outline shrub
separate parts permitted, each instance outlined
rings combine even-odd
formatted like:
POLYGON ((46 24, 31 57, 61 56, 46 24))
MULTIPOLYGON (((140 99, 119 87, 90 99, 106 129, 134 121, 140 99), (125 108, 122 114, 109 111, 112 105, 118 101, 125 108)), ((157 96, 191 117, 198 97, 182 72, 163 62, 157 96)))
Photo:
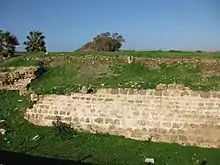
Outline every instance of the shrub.
POLYGON ((69 139, 73 138, 77 135, 77 131, 72 128, 69 124, 61 122, 61 118, 59 117, 57 117, 56 121, 52 122, 55 133, 59 138, 64 139, 69 139))

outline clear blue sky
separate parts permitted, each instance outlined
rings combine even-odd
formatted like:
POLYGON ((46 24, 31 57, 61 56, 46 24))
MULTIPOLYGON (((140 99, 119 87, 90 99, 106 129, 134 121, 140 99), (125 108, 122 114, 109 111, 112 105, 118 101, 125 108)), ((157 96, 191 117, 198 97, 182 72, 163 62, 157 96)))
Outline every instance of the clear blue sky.
MULTIPOLYGON (((26 36, 30 30, 39 30, 45 33, 48 51, 71 51, 78 48, 86 42, 91 40, 98 33, 107 31, 112 32, 118 32, 123 35, 127 42, 123 48, 126 49, 166 49, 205 50, 220 50, 220 0, 61 0, 1 0, 0 11, 1 18, 0 25, 0 29, 8 30, 15 34, 22 44, 26 36)), ((21 50, 25 47, 21 45, 17 48, 21 50)))

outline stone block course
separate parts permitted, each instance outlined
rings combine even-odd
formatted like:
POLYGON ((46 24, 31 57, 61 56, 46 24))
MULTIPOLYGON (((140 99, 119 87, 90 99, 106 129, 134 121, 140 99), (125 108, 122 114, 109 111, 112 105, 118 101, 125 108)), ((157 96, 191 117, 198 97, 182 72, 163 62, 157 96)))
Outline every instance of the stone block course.
POLYGON ((124 137, 142 140, 148 140, 151 136, 153 141, 162 142, 173 142, 185 145, 194 145, 202 147, 220 147, 220 92, 200 92, 192 91, 185 86, 173 84, 169 85, 159 84, 155 90, 139 90, 141 91, 130 89, 100 89, 94 94, 73 93, 69 96, 65 95, 46 95, 43 97, 38 97, 41 99, 33 106, 32 110, 28 108, 24 117, 32 123, 43 126, 51 126, 53 120, 55 120, 56 116, 61 116, 62 121, 70 124, 78 129, 95 133, 107 133, 125 136, 124 137))

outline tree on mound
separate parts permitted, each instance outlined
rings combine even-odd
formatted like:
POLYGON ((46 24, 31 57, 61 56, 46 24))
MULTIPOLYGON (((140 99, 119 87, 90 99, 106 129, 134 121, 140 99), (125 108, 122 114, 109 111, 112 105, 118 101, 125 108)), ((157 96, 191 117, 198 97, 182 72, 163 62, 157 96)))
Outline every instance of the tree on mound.
POLYGON ((25 48, 27 52, 46 52, 45 41, 44 42, 45 37, 42 32, 38 31, 30 31, 28 36, 26 37, 27 39, 28 40, 24 42, 24 45, 26 45, 26 48, 25 48))
POLYGON ((112 34, 108 32, 104 32, 106 33, 101 33, 95 37, 94 37, 92 42, 88 42, 79 49, 81 51, 113 51, 118 51, 121 47, 122 45, 125 41, 122 35, 117 34, 119 33, 114 33, 112 34))
POLYGON ((17 45, 19 45, 19 43, 16 37, 9 32, 7 31, 0 30, 0 59, 2 55, 2 57, 10 57, 14 55, 15 51, 17 45))

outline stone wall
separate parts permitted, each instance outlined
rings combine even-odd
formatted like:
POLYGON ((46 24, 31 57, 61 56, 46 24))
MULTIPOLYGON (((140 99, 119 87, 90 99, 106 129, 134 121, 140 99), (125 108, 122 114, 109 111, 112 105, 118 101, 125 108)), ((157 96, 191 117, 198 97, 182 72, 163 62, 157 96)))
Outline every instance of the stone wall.
POLYGON ((36 78, 36 72, 38 71, 38 67, 32 66, 29 67, 1 67, 0 70, 0 90, 19 90, 21 95, 27 91, 27 86, 32 80, 36 78))
POLYGON ((34 124, 44 126, 51 126, 53 120, 58 116, 62 117, 62 121, 69 123, 75 127, 75 128, 96 133, 107 133, 124 136, 128 138, 143 140, 148 140, 150 137, 153 141, 177 143, 184 145, 194 145, 204 147, 213 147, 220 148, 220 92, 195 92, 181 85, 176 85, 172 84, 168 86, 161 84, 154 90, 111 89, 102 89, 93 94, 74 93, 70 95, 49 95, 41 96, 38 102, 31 109, 27 109, 25 116, 25 118, 34 124))

